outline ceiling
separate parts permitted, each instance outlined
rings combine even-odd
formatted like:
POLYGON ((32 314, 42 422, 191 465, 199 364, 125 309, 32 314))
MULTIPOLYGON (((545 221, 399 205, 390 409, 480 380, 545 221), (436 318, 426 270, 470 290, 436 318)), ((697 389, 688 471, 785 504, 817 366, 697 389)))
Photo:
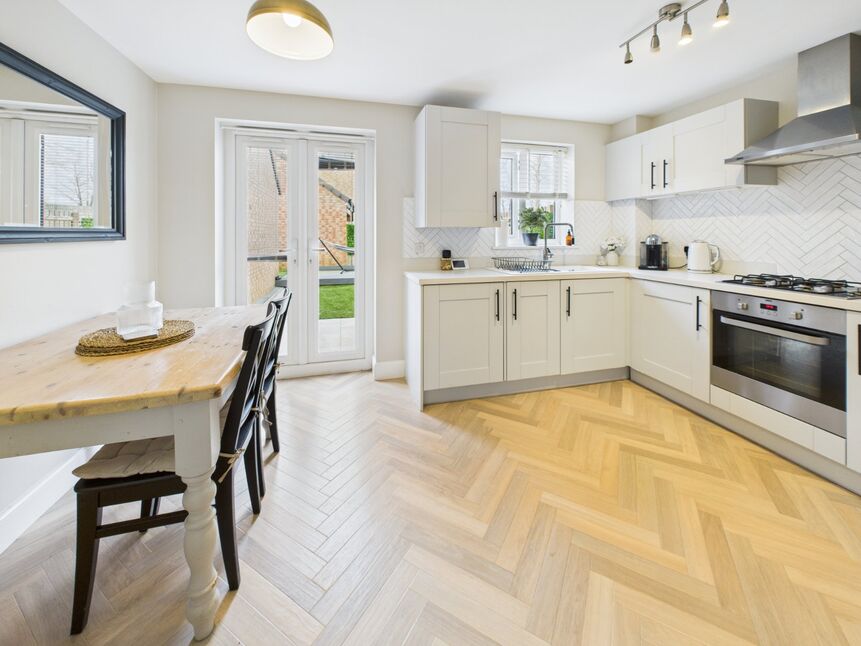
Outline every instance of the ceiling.
POLYGON ((313 63, 284 60, 258 49, 245 35, 245 18, 251 0, 111 0, 109 10, 103 0, 60 0, 65 6, 157 81, 417 105, 432 103, 497 110, 505 113, 613 123, 635 114, 655 114, 761 74, 770 67, 788 61, 799 51, 851 31, 861 31, 861 4, 856 0, 730 0, 732 23, 723 29, 711 28, 719 0, 712 0, 689 14, 695 41, 683 49, 677 45, 681 20, 660 26, 663 50, 658 56, 648 52, 648 35, 633 43, 634 64, 624 65, 619 44, 655 18, 661 0, 534 0, 518 2, 499 0, 314 0, 332 25, 336 48, 330 57, 313 63))

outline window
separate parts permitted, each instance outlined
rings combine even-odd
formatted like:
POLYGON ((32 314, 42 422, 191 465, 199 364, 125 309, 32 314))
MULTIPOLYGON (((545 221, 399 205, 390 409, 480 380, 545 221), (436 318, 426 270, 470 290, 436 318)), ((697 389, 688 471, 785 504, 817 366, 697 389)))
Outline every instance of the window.
MULTIPOLYGON (((572 187, 573 179, 571 170, 572 166, 573 151, 570 147, 532 144, 519 144, 503 142, 500 163, 500 210, 503 222, 497 234, 497 245, 516 247, 524 245, 519 226, 519 216, 524 209, 542 207, 551 212, 552 220, 573 223, 572 187)), ((549 244, 563 245, 567 230, 561 226, 550 231, 549 244)))
POLYGON ((99 127, 95 117, 17 112, 10 110, 0 110, 0 226, 38 226, 48 228, 103 228, 111 225, 100 221, 98 208, 100 197, 97 189, 100 170, 98 157, 99 127))

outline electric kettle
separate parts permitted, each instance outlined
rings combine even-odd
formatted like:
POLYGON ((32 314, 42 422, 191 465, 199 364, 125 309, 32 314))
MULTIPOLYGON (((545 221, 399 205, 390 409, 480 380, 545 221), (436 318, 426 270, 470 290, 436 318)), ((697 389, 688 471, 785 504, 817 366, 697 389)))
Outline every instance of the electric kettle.
POLYGON ((704 241, 697 240, 689 243, 687 265, 688 271, 702 273, 712 273, 716 268, 721 259, 719 247, 704 241))

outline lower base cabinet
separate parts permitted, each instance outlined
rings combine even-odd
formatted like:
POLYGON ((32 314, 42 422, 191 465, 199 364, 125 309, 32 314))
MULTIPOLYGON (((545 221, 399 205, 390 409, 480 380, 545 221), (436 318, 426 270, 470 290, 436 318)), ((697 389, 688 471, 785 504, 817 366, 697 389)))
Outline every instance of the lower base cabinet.
POLYGON ((424 286, 423 291, 423 356, 424 390, 430 390, 498 382, 504 379, 505 338, 504 297, 505 284, 501 283, 424 286))
POLYGON ((561 374, 567 374, 620 368, 628 365, 627 348, 627 279, 583 279, 562 281, 560 285, 561 307, 561 374))
POLYGON ((630 364, 632 368, 682 392, 707 402, 710 400, 710 294, 708 290, 636 279, 631 286, 631 353, 630 364))
POLYGON ((506 381, 551 376, 560 374, 560 281, 515 281, 507 284, 506 363, 506 381))

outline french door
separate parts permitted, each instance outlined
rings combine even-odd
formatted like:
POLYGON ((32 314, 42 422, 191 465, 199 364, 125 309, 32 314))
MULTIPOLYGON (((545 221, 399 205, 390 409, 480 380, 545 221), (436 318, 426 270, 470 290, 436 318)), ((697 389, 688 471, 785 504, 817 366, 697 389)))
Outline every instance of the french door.
POLYGON ((288 375, 370 367, 369 299, 371 171, 372 145, 370 141, 271 135, 236 134, 233 144, 235 178, 234 281, 224 281, 228 290, 232 282, 235 304, 261 303, 284 286, 294 292, 281 347, 281 360, 288 375))

